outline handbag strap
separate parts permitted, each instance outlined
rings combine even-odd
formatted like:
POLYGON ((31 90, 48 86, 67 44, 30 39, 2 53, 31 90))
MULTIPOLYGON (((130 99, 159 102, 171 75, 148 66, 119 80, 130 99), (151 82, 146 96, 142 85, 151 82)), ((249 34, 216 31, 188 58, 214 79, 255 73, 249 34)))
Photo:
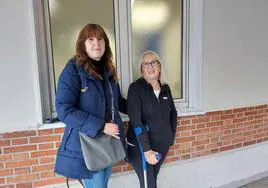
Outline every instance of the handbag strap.
MULTIPOLYGON (((67 188, 71 187, 69 185, 69 177, 67 177, 66 180, 67 188)), ((83 187, 84 188, 85 188, 85 187, 81 179, 77 179, 79 182, 83 187)))
POLYGON ((112 121, 113 123, 115 119, 115 115, 114 100, 114 96, 112 88, 110 83, 108 79, 107 81, 108 85, 111 97, 111 109, 112 121))

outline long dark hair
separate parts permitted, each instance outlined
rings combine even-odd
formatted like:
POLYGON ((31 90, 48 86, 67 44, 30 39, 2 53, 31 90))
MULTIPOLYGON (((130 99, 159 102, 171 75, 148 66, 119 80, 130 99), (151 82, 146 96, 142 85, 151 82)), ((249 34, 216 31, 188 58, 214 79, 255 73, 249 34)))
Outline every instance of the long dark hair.
POLYGON ((103 38, 105 42, 105 51, 103 55, 102 60, 104 60, 106 64, 108 72, 109 72, 113 75, 113 79, 117 81, 118 79, 115 68, 112 61, 112 53, 108 37, 104 30, 100 25, 96 24, 90 24, 92 23, 85 25, 80 32, 78 38, 76 42, 76 52, 75 57, 76 61, 79 66, 83 66, 88 73, 97 79, 102 79, 102 76, 98 74, 98 73, 92 63, 87 53, 86 52, 85 42, 88 38, 93 37, 99 38, 103 38))

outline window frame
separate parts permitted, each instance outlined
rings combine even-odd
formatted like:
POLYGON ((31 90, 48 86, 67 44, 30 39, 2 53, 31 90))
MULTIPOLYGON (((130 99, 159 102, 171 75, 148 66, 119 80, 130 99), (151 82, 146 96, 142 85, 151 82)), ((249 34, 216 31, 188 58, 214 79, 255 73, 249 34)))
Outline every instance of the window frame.
MULTIPOLYGON (((203 0, 183 0, 183 17, 182 64, 182 89, 183 87, 182 94, 183 98, 174 100, 179 116, 197 114, 202 114, 202 78, 203 46, 203 0)), ((34 15, 35 34, 38 70, 40 91, 40 97, 42 112, 42 118, 43 123, 52 123, 56 117, 55 106, 55 96, 56 86, 54 78, 53 57, 51 43, 49 16, 49 7, 48 0, 40 1, 32 0, 33 11, 34 15)), ((124 1, 114 0, 114 11, 116 50, 116 64, 117 70, 120 80, 120 84, 123 96, 126 97, 128 88, 133 79, 132 66, 131 19, 131 1, 124 1)))

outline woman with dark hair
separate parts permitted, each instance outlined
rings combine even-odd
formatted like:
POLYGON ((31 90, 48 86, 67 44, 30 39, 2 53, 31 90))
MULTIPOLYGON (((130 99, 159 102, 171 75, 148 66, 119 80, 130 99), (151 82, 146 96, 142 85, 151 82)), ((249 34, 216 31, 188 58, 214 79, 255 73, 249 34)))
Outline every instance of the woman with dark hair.
POLYGON ((56 96, 56 108, 59 119, 66 125, 61 144, 58 150, 55 168, 55 172, 68 178, 77 179, 82 180, 83 185, 87 188, 107 188, 108 180, 112 172, 112 166, 106 168, 98 171, 91 171, 87 169, 83 158, 79 136, 80 131, 93 138, 100 134, 107 134, 119 139, 124 143, 124 131, 122 125, 122 121, 119 114, 119 111, 126 113, 126 103, 125 99, 121 97, 116 71, 112 61, 112 54, 108 38, 103 28, 96 24, 87 24, 80 32, 76 44, 76 52, 73 58, 71 58, 63 70, 59 78, 56 96), (112 86, 113 95, 114 97, 115 119, 112 124, 111 105, 111 96, 108 84, 112 86))

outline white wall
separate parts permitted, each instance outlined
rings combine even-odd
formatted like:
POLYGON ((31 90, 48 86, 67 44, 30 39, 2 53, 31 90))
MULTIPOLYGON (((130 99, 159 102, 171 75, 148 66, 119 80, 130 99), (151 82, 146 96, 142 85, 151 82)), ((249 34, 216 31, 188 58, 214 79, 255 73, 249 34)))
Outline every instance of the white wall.
POLYGON ((1 25, 0 34, 0 55, 1 59, 0 80, 0 102, 1 106, 0 115, 0 133, 3 132, 27 129, 31 126, 35 128, 38 123, 38 114, 40 110, 37 108, 38 104, 37 77, 34 47, 33 30, 31 10, 29 5, 30 1, 28 0, 0 0, 0 21, 1 25))
MULTIPOLYGON (((267 51, 268 37, 266 37, 268 30, 268 24, 266 24, 268 17, 268 0, 204 0, 204 48, 203 103, 205 111, 210 111, 259 104, 264 104, 268 103, 268 89, 267 85, 268 55, 267 51)), ((0 70, 0 90, 1 94, 0 101, 2 108, 0 111, 0 132, 28 129, 31 127, 36 127, 40 122, 40 106, 36 58, 31 0, 0 0, 0 22, 2 23, 0 31, 0 51, 2 67, 0 70)))
POLYGON ((204 68, 203 83, 204 89, 203 97, 204 111, 210 111, 259 104, 268 104, 268 53, 267 49, 268 39, 267 35, 268 31, 268 0, 205 0, 204 9, 204 68))

